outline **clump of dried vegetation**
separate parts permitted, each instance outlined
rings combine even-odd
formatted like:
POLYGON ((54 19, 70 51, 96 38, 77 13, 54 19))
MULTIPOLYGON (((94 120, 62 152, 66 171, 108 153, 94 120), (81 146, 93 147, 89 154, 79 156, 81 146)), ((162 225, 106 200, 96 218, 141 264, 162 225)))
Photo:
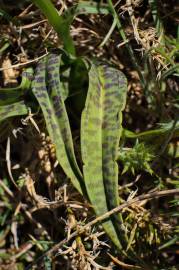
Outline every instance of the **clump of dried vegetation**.
MULTIPOLYGON (((114 14, 83 14, 76 17, 71 26, 71 35, 74 41, 78 55, 94 58, 113 64, 127 76, 128 82, 128 95, 126 107, 123 116, 123 127, 134 132, 141 132, 152 129, 159 129, 158 124, 165 129, 167 123, 171 125, 171 133, 163 134, 140 137, 122 136, 119 152, 119 195, 124 206, 121 210, 124 221, 124 229, 128 234, 128 244, 124 254, 119 254, 105 233, 100 223, 95 222, 86 226, 91 221, 96 219, 92 207, 88 201, 76 191, 60 167, 56 158, 55 148, 46 130, 45 125, 39 112, 29 112, 28 116, 10 118, 6 123, 0 122, 0 265, 0 269, 114 269, 177 270, 179 266, 177 258, 179 252, 178 199, 177 194, 161 197, 157 195, 162 190, 176 189, 176 194, 179 188, 178 167, 179 147, 177 126, 179 90, 178 84, 179 68, 177 61, 179 57, 179 7, 177 1, 135 0, 107 1, 94 1, 103 4, 112 3, 119 20, 114 26, 114 14), (153 194, 152 198, 144 197, 135 201, 138 195, 153 194), (134 259, 128 250, 134 250, 136 255, 134 259)), ((53 48, 58 48, 62 46, 62 42, 40 10, 28 0, 18 1, 0 0, 0 88, 13 87, 19 84, 22 71, 29 66, 35 68, 37 62, 53 48)), ((60 14, 67 10, 78 1, 66 0, 54 0, 53 2, 60 14)), ((80 163, 79 136, 78 126, 74 121, 73 134, 77 159, 80 163)))

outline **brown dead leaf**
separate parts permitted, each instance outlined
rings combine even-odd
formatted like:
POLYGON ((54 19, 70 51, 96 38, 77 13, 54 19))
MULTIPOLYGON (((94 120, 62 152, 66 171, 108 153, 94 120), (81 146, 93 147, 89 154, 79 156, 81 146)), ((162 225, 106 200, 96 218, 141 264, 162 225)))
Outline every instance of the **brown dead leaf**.
POLYGON ((17 85, 17 81, 16 77, 17 75, 15 71, 11 68, 12 64, 11 61, 8 56, 3 60, 2 64, 3 72, 2 70, 4 82, 4 86, 9 86, 14 87, 12 86, 17 85))

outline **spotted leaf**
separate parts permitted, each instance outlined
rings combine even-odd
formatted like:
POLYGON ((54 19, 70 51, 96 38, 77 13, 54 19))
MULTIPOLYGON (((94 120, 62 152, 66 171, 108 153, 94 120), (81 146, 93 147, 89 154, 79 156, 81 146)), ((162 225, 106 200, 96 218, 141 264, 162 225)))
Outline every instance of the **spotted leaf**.
POLYGON ((20 102, 12 103, 14 104, 0 106, 0 122, 4 121, 5 120, 10 117, 24 115, 28 113, 28 109, 24 102, 25 101, 18 101, 20 102))
POLYGON ((31 82, 33 78, 33 71, 31 68, 27 68, 22 74, 22 77, 20 85, 16 87, 12 88, 5 88, 1 89, 0 87, 0 106, 5 105, 6 105, 17 102, 18 101, 23 97, 27 90, 29 90, 31 83, 31 82))
POLYGON ((33 88, 32 90, 39 103, 43 113, 48 131, 51 138, 56 147, 56 152, 59 163, 78 191, 82 193, 82 175, 76 161, 74 151, 72 138, 69 121, 65 106, 64 101, 67 96, 66 91, 63 87, 63 85, 60 81, 60 67, 62 60, 59 54, 52 53, 45 58, 40 61, 37 66, 35 78, 33 84, 33 88))
MULTIPOLYGON (((100 65, 96 65, 92 63, 89 72, 89 85, 85 107, 82 114, 81 127, 81 145, 83 164, 84 162, 83 170, 86 189, 91 202, 98 217, 119 204, 118 187, 118 167, 116 162, 117 156, 117 151, 119 143, 121 130, 122 110, 124 109, 127 89, 127 82, 125 76, 119 71, 111 67, 100 65)), ((116 245, 121 249, 121 244, 118 238, 123 238, 116 232, 120 231, 115 229, 117 223, 119 224, 118 228, 120 228, 122 220, 121 216, 117 216, 107 221, 103 223, 104 228, 116 245), (113 219, 116 221, 113 226, 113 219)))

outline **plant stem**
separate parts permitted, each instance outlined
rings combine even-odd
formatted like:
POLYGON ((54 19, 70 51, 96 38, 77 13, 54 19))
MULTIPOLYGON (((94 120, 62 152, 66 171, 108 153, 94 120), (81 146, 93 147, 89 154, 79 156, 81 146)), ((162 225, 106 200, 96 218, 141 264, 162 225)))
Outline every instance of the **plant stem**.
POLYGON ((31 0, 42 12, 45 15, 49 22, 57 33, 59 37, 63 42, 64 46, 64 49, 69 53, 73 55, 75 55, 75 49, 73 41, 70 35, 70 26, 58 13, 58 12, 51 1, 52 0, 31 0))

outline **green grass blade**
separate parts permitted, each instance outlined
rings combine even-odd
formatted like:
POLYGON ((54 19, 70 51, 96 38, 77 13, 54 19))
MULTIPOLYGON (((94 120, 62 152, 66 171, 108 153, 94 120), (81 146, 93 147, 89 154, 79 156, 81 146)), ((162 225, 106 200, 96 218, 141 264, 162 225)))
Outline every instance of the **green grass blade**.
MULTIPOLYGON (((82 114, 81 129, 81 143, 82 157, 84 165, 83 169, 86 188, 90 200, 97 215, 101 215, 118 205, 118 167, 116 161, 117 153, 117 149, 120 137, 122 115, 121 112, 125 106, 125 102, 127 89, 125 76, 120 72, 113 68, 110 68, 106 66, 97 66, 93 64, 92 65, 89 72, 89 87, 85 107, 82 114)), ((107 220, 103 225, 106 231, 118 248, 121 248, 120 241, 111 220, 107 220)), ((122 222, 118 219, 118 223, 122 222)))
POLYGON ((43 113, 46 123, 47 129, 52 140, 56 147, 56 152, 58 160, 61 166, 66 174, 71 180, 73 184, 78 191, 82 193, 81 182, 82 184, 82 175, 79 169, 76 161, 74 152, 71 132, 68 118, 64 102, 64 98, 62 89, 62 85, 60 82, 60 77, 59 73, 61 60, 61 56, 56 54, 50 54, 47 58, 43 59, 38 63, 35 77, 32 90, 39 103, 43 113))
POLYGON ((3 17, 4 18, 8 21, 13 21, 13 18, 5 11, 1 8, 0 9, 0 17, 3 17))
POLYGON ((164 47, 165 43, 164 36, 164 29, 162 21, 159 15, 158 8, 159 8, 156 0, 150 0, 148 1, 150 6, 151 11, 155 26, 157 34, 157 35, 160 39, 160 43, 162 43, 164 47))
POLYGON ((131 59, 131 61, 135 68, 138 73, 141 83, 142 86, 145 90, 146 85, 147 85, 143 74, 137 60, 135 56, 132 48, 128 42, 127 43, 127 38, 125 33, 122 27, 120 20, 116 11, 113 4, 112 0, 107 0, 107 2, 109 6, 110 11, 115 21, 116 19, 116 24, 118 28, 120 34, 124 42, 126 42, 125 46, 128 51, 129 55, 131 59))
POLYGON ((170 133, 172 130, 173 129, 173 133, 172 137, 175 138, 178 136, 179 136, 179 121, 176 121, 174 128, 173 127, 173 121, 169 121, 171 122, 160 124, 159 123, 160 128, 156 129, 154 129, 138 133, 136 133, 126 129, 123 129, 123 135, 127 138, 138 139, 146 141, 148 140, 152 140, 156 137, 160 137, 162 138, 170 133))
POLYGON ((82 1, 68 9, 64 12, 63 17, 66 18, 71 18, 71 23, 74 18, 74 17, 79 15, 82 14, 101 14, 106 15, 110 13, 110 11, 108 5, 92 2, 86 1, 82 1))
POLYGON ((116 19, 114 19, 109 31, 108 32, 105 37, 104 39, 99 46, 99 47, 103 47, 107 42, 110 38, 110 37, 112 34, 115 28, 117 23, 116 19))
POLYGON ((179 64, 175 64, 175 65, 170 67, 168 70, 164 71, 160 79, 161 81, 167 78, 167 77, 172 75, 173 76, 177 76, 178 78, 179 74, 179 64))

